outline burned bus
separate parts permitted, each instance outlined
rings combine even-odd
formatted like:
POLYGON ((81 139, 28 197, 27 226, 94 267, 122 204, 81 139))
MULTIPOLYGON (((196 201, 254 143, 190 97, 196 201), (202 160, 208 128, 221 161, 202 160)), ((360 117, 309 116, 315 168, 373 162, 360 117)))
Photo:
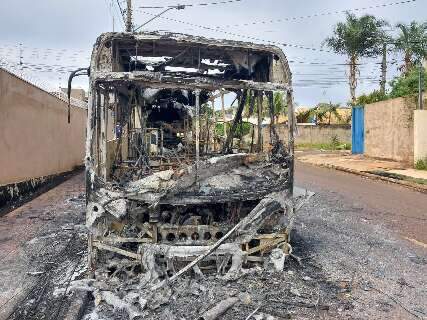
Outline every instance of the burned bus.
POLYGON ((124 269, 147 273, 152 281, 179 274, 183 266, 196 272, 213 269, 227 276, 237 275, 248 265, 263 262, 266 253, 279 249, 286 255, 291 253, 290 235, 296 210, 307 195, 294 193, 294 116, 291 74, 285 54, 278 47, 235 41, 211 39, 171 33, 105 33, 98 38, 91 57, 89 106, 87 127, 86 164, 87 210, 86 222, 89 230, 89 265, 92 272, 100 268, 124 269), (280 124, 287 130, 286 141, 279 134, 279 125, 274 122, 275 116, 273 97, 274 92, 284 92, 287 105, 287 124, 280 124), (234 94, 238 102, 231 119, 227 121, 222 112, 211 107, 213 100, 225 94, 234 94), (244 113, 258 120, 252 131, 250 146, 241 142, 238 133, 244 113), (272 119, 266 127, 262 125, 264 116, 272 119), (121 259, 122 263, 111 264, 121 259))

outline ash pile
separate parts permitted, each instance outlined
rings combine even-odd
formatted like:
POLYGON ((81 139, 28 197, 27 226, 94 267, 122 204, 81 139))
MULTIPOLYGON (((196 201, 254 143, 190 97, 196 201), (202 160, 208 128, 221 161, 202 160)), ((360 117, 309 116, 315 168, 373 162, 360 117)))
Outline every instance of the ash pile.
POLYGON ((87 225, 92 234, 90 258, 94 278, 73 284, 72 288, 92 291, 96 306, 87 319, 175 319, 217 319, 233 306, 240 305, 249 310, 253 306, 252 295, 228 286, 234 283, 239 287, 250 278, 261 278, 270 273, 282 273, 287 259, 292 256, 290 237, 297 210, 313 195, 305 191, 296 189, 291 193, 289 186, 289 171, 286 162, 278 162, 272 155, 233 154, 212 158, 172 170, 161 171, 122 185, 105 185, 97 187, 88 206, 87 225))

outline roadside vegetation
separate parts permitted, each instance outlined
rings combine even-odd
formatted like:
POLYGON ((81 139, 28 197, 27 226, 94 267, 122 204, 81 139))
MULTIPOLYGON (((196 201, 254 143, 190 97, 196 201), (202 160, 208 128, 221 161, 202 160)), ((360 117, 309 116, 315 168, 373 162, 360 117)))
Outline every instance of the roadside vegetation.
POLYGON ((309 109, 296 112, 296 118, 298 123, 317 123, 326 124, 330 125, 331 123, 348 124, 351 122, 351 116, 344 116, 339 112, 340 104, 326 103, 319 103, 316 107, 309 109))
POLYGON ((321 150, 330 151, 347 150, 351 150, 351 144, 347 143, 343 143, 339 141, 339 138, 335 135, 334 135, 329 143, 305 143, 297 144, 296 147, 299 150, 321 150))
POLYGON ((426 158, 423 160, 421 159, 417 161, 415 165, 415 169, 420 170, 426 170, 427 172, 427 158, 426 158))
MULTIPOLYGON (((390 88, 389 92, 384 94, 377 90, 376 90, 369 94, 359 96, 356 100, 355 105, 364 105, 387 100, 400 97, 405 97, 414 95, 418 94, 419 82, 419 72, 418 68, 414 67, 407 73, 401 75, 393 79, 390 83, 390 88)), ((427 71, 423 69, 423 78, 427 80, 427 71)), ((424 91, 427 91, 427 81, 424 81, 424 91)))
POLYGON ((399 180, 406 181, 422 185, 427 185, 427 180, 425 179, 420 178, 416 178, 400 174, 388 172, 386 171, 377 170, 373 170, 375 171, 369 171, 368 173, 374 174, 380 176, 394 179, 399 180))

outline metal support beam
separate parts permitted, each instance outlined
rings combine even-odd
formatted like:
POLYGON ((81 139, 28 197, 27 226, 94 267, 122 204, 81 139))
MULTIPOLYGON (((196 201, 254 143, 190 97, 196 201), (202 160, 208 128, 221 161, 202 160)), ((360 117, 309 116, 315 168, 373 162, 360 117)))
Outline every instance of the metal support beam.
POLYGON ((288 90, 286 93, 287 98, 288 118, 288 127, 289 131, 288 144, 289 157, 288 155, 289 176, 289 180, 291 196, 293 195, 294 179, 294 138, 295 120, 294 113, 293 94, 291 90, 288 90))
POLYGON ((233 123, 228 136, 227 137, 226 141, 223 148, 223 153, 229 153, 230 151, 230 145, 234 137, 235 132, 237 128, 238 123, 241 121, 242 117, 243 110, 246 103, 247 95, 248 90, 243 90, 243 92, 241 95, 237 112, 233 121, 233 123))
POLYGON ((195 127, 196 145, 196 161, 195 165, 196 169, 196 183, 198 179, 198 172, 200 157, 200 90, 196 90, 195 93, 196 96, 195 115, 196 124, 195 122, 196 129, 195 127))
POLYGON ((211 100, 211 104, 213 115, 213 129, 212 133, 213 143, 213 152, 216 152, 216 142, 215 138, 216 134, 216 121, 215 104, 215 100, 211 100))
POLYGON ((271 145, 275 145, 279 140, 280 139, 276 129, 275 121, 275 117, 274 100, 274 94, 273 92, 269 92, 267 93, 270 119, 270 141, 271 145))
POLYGON ((257 104, 258 124, 258 152, 262 152, 263 151, 263 147, 262 125, 262 111, 263 105, 262 107, 263 101, 263 92, 258 92, 257 100, 257 104))
POLYGON ((103 92, 103 102, 101 105, 100 121, 101 129, 101 138, 100 136, 101 142, 100 144, 101 148, 101 161, 100 165, 101 171, 101 176, 106 182, 107 178, 107 126, 108 118, 109 96, 109 91, 107 90, 103 92))
POLYGON ((224 132, 223 131, 224 142, 227 136, 226 129, 226 121, 225 104, 224 93, 225 92, 221 91, 221 100, 222 108, 223 122, 223 126, 224 132))

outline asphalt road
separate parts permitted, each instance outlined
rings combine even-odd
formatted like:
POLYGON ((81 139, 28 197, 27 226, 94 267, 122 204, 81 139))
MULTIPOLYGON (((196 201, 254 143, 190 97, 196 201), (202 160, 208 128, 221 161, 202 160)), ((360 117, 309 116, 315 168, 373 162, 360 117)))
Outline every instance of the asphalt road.
POLYGON ((84 221, 84 174, 80 173, 72 176, 66 181, 7 214, 0 217, 0 320, 50 320, 63 319, 70 303, 70 298, 63 293, 53 294, 56 289, 66 287, 72 279, 84 276, 86 263, 85 255, 86 249, 85 231, 82 225, 84 221))
MULTIPOLYGON (((333 170, 297 163, 296 168, 296 185, 317 193, 299 213, 293 239, 296 254, 307 258, 306 264, 318 266, 318 275, 341 287, 336 296, 339 302, 338 313, 334 315, 340 319, 427 319, 427 195, 400 186, 378 181, 374 181, 354 175, 333 170)), ((335 318, 329 313, 326 318, 335 318)), ((326 304, 333 302, 325 299, 326 304)))
POLYGON ((354 207, 353 214, 355 218, 372 222, 374 224, 379 224, 384 225, 405 239, 423 245, 427 248, 427 195, 395 184, 371 180, 367 178, 326 168, 321 168, 297 162, 296 171, 296 184, 317 193, 323 197, 327 197, 331 194, 338 197, 342 201, 354 207))
MULTIPOLYGON (((427 319, 427 209, 427 195, 403 187, 332 170, 297 163, 296 174, 296 184, 316 193, 309 203, 299 211, 291 241, 296 255, 302 258, 302 266, 292 260, 288 261, 283 275, 263 277, 261 282, 253 278, 242 278, 241 283, 231 283, 237 288, 254 285, 267 295, 277 286, 284 292, 279 302, 283 304, 293 299, 310 299, 313 303, 329 307, 325 309, 287 306, 275 311, 288 313, 291 319, 427 319)), ((53 295, 55 288, 65 286, 73 279, 79 260, 83 261, 84 240, 74 241, 73 233, 80 234, 80 225, 83 221, 84 201, 82 197, 84 189, 83 175, 77 175, 61 185, 8 214, 0 218, 0 319, 60 319, 59 315, 67 309, 69 303, 62 294, 53 295)), ((225 319, 235 319, 232 310, 225 319)), ((273 308, 265 302, 265 308, 273 308)))

